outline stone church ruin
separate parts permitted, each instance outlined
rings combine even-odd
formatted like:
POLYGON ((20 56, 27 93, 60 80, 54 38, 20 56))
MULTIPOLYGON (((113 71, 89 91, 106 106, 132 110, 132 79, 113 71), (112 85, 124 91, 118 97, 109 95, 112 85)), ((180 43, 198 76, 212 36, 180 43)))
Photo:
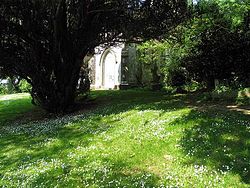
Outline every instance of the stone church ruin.
POLYGON ((151 74, 151 70, 140 63, 137 59, 136 44, 119 44, 107 48, 97 47, 95 50, 95 54, 87 60, 89 71, 91 86, 92 89, 124 89, 136 87, 146 85, 150 83, 152 78, 151 74))

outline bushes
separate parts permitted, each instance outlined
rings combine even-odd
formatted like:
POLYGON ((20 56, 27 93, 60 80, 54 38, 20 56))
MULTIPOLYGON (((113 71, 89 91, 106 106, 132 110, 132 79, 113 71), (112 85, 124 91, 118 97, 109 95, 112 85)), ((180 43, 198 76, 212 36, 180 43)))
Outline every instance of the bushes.
POLYGON ((6 86, 2 84, 0 84, 0 95, 3 94, 8 94, 8 91, 6 86))
POLYGON ((0 94, 8 94, 21 93, 30 92, 31 88, 32 88, 30 84, 25 80, 17 80, 12 78, 12 79, 9 78, 5 80, 7 81, 3 83, 0 83, 0 94))
POLYGON ((32 88, 30 84, 25 80, 21 80, 19 84, 19 88, 22 93, 26 92, 30 92, 32 88))
MULTIPOLYGON (((147 42, 140 46, 139 50, 139 60, 144 63, 156 63, 163 74, 165 86, 169 86, 181 88, 191 92, 197 89, 201 89, 202 85, 205 91, 210 91, 216 90, 220 92, 216 86, 216 82, 222 83, 225 82, 227 87, 236 89, 239 88, 249 87, 250 81, 250 55, 249 51, 250 45, 250 22, 249 17, 250 13, 246 2, 237 2, 233 3, 226 2, 201 0, 193 9, 194 13, 192 18, 186 22, 179 25, 162 41, 155 41, 147 42), (193 87, 194 83, 198 83, 199 87, 193 87), (232 9, 229 7, 235 7, 232 9)), ((220 88, 223 94, 227 88, 220 88)))
POLYGON ((200 95, 201 102, 202 101, 217 101, 235 103, 239 105, 250 105, 250 88, 246 88, 242 89, 234 90, 227 87, 223 87, 223 89, 215 90, 210 92, 206 92, 200 95))
POLYGON ((250 88, 246 88, 239 90, 238 95, 236 100, 238 104, 243 104, 250 105, 250 88))

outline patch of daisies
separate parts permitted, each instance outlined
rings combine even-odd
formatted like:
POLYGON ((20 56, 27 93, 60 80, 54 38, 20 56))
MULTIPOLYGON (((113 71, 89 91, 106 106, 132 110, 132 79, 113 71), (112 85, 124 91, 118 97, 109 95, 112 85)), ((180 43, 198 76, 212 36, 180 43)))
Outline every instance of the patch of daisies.
POLYGON ((76 120, 80 117, 74 116, 65 116, 63 117, 62 117, 54 119, 48 119, 40 121, 36 121, 22 124, 21 122, 16 122, 11 125, 6 125, 8 126, 1 127, 1 131, 0 136, 3 136, 7 134, 16 134, 14 135, 26 134, 30 136, 37 136, 43 134, 55 134, 58 130, 59 128, 71 123, 71 122, 76 120))
POLYGON ((107 108, 103 108, 103 109, 96 111, 85 113, 78 115, 66 115, 62 117, 60 117, 49 119, 40 120, 26 123, 20 122, 22 121, 17 121, 9 125, 4 126, 0 127, 0 137, 5 136, 10 134, 19 135, 24 134, 35 137, 36 136, 48 134, 57 134, 60 128, 64 127, 68 127, 75 126, 75 124, 79 123, 84 122, 84 125, 82 126, 82 130, 89 131, 89 132, 94 131, 96 131, 92 133, 95 133, 104 129, 105 125, 103 126, 100 125, 94 129, 92 124, 91 123, 95 121, 95 119, 106 117, 105 116, 101 114, 105 114, 107 110, 107 108), (91 126, 86 126, 89 125, 91 126))
MULTIPOLYGON (((104 159, 111 158, 111 155, 117 154, 124 148, 115 148, 107 149, 103 144, 120 138, 125 135, 129 137, 132 141, 136 141, 140 142, 156 140, 162 141, 174 135, 176 130, 170 128, 178 125, 180 118, 184 122, 189 120, 187 116, 182 117, 190 111, 186 110, 176 110, 173 112, 168 112, 161 110, 142 110, 135 108, 127 112, 123 112, 116 104, 90 113, 78 115, 71 115, 58 118, 32 122, 24 124, 17 122, 9 126, 2 127, 0 131, 0 136, 5 136, 9 134, 26 134, 30 136, 35 136, 51 134, 56 135, 62 127, 73 128, 82 133, 97 135, 94 137, 86 138, 90 145, 73 145, 71 149, 65 154, 64 159, 56 158, 42 158, 34 161, 28 160, 17 166, 5 171, 5 173, 0 175, 0 186, 5 187, 61 187, 70 186, 74 187, 78 186, 85 187, 167 187, 225 187, 224 178, 230 173, 231 167, 227 165, 222 166, 222 169, 212 170, 203 165, 185 165, 179 160, 174 160, 175 166, 171 167, 167 166, 159 177, 152 172, 140 170, 135 172, 129 168, 126 172, 126 167, 119 167, 119 164, 104 159), (111 127, 117 127, 111 131, 111 127), (98 138, 101 142, 97 142, 98 138)), ((196 129, 197 135, 189 137, 185 142, 193 143, 200 142, 200 145, 190 145, 188 153, 186 157, 192 157, 205 146, 210 149, 213 146, 207 141, 209 137, 208 133, 217 134, 216 128, 228 129, 229 125, 228 121, 223 120, 212 122, 209 132, 202 130, 198 122, 196 129)), ((48 147, 59 140, 56 138, 45 138, 44 142, 42 146, 48 147)), ((245 126, 249 131, 250 123, 244 120, 235 120, 236 124, 240 126, 245 126)), ((196 121, 203 116, 199 113, 196 117, 196 121)))
POLYGON ((129 186, 136 187, 148 187, 152 182, 153 175, 147 172, 143 173, 127 173, 121 169, 117 169, 115 163, 110 162, 106 162, 99 160, 90 161, 86 163, 79 166, 68 164, 59 159, 40 159, 32 163, 22 164, 16 171, 7 171, 4 175, 0 176, 0 186, 3 187, 62 187, 66 186, 72 187, 76 186, 87 187, 126 187, 129 182, 129 186))

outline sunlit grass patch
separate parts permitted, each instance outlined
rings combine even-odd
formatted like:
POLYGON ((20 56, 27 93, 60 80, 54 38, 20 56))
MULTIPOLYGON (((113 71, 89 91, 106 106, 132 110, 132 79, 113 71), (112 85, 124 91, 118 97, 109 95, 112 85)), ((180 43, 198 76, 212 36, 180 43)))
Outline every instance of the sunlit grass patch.
POLYGON ((115 187, 228 187, 249 187, 250 153, 250 125, 249 116, 236 112, 221 110, 212 110, 200 111, 196 108, 188 107, 185 102, 188 98, 182 95, 178 96, 167 95, 161 92, 157 93, 146 91, 98 91, 93 93, 100 105, 96 108, 77 115, 72 114, 66 116, 30 122, 15 122, 0 128, 0 187, 115 187))
POLYGON ((2 103, 4 101, 9 101, 9 103, 11 99, 11 101, 15 100, 27 98, 30 96, 28 93, 17 93, 19 94, 14 94, 4 95, 0 95, 0 102, 2 103))
POLYGON ((9 121, 13 120, 19 116, 24 114, 24 113, 34 109, 34 107, 31 103, 31 98, 29 94, 25 93, 20 93, 22 94, 18 94, 2 95, 0 97, 0 127, 5 124, 9 121))

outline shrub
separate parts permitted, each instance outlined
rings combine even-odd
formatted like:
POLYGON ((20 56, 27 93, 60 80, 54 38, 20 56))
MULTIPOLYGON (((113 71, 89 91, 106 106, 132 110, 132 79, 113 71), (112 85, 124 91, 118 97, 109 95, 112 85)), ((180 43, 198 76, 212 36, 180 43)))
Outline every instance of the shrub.
POLYGON ((240 90, 239 89, 238 95, 236 100, 238 104, 245 105, 249 105, 250 103, 250 88, 245 88, 240 90))
POLYGON ((30 92, 32 88, 30 84, 25 80, 21 80, 19 84, 19 88, 21 92, 30 92))
POLYGON ((7 88, 4 84, 0 84, 0 95, 3 94, 7 94, 8 92, 7 88))

